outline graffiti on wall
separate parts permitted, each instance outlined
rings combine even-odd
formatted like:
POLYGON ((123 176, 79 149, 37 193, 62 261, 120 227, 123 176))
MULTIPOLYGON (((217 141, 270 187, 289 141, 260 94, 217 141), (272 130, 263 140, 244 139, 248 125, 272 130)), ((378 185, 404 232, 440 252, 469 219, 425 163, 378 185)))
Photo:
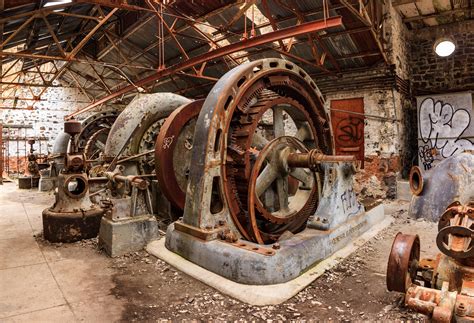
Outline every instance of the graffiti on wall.
POLYGON ((426 170, 431 168, 438 162, 444 159, 467 150, 474 150, 474 126, 472 120, 473 116, 472 105, 472 97, 470 93, 458 93, 452 94, 423 97, 417 98, 418 104, 418 130, 419 134, 418 147, 418 155, 420 164, 426 170))
POLYGON ((361 161, 361 166, 363 169, 363 162, 365 157, 364 130, 365 125, 364 120, 364 98, 352 98, 348 99, 331 100, 331 120, 334 133, 336 155, 355 155, 357 159, 361 161))

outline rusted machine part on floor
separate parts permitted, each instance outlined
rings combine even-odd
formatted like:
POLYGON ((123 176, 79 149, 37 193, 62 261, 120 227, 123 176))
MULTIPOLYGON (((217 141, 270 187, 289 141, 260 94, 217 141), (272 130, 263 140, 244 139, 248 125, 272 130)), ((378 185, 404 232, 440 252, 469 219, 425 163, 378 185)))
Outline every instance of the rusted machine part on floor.
MULTIPOLYGON (((57 190, 55 193, 55 201, 52 207, 48 208, 43 211, 43 230, 44 238, 52 242, 72 242, 97 236, 99 231, 100 221, 104 212, 101 208, 91 202, 89 196, 89 190, 88 177, 85 172, 86 164, 86 159, 83 153, 72 152, 65 155, 64 168, 57 177, 57 190)), ((81 124, 77 120, 65 121, 64 129, 71 137, 72 148, 76 149, 74 138, 81 130, 81 124)))
POLYGON ((434 222, 439 220, 444 211, 449 206, 452 201, 457 200, 464 204, 474 197, 474 158, 473 152, 464 152, 445 159, 429 170, 423 171, 418 167, 412 168, 410 175, 410 185, 413 195, 409 209, 409 215, 414 218, 424 218, 434 222))
POLYGON ((440 218, 438 225, 438 234, 436 240, 437 245, 441 253, 434 259, 420 259, 420 244, 418 236, 398 233, 393 243, 387 268, 387 288, 391 291, 405 292, 405 305, 414 310, 429 316, 436 322, 447 322, 456 321, 461 322, 474 320, 474 246, 472 239, 474 235, 474 199, 466 205, 456 201, 450 205, 440 218))
POLYGON ((188 181, 196 122, 204 100, 197 100, 182 106, 171 113, 162 126, 156 141, 155 152, 155 162, 157 179, 161 190, 166 197, 172 204, 183 211, 186 195, 186 190, 188 181))
POLYGON ((334 156, 331 130, 328 116, 324 108, 324 101, 315 83, 307 73, 294 63, 279 59, 262 59, 241 65, 228 72, 218 81, 204 101, 195 126, 190 172, 183 217, 169 226, 166 237, 166 248, 213 272, 240 283, 260 285, 282 283, 295 278, 310 267, 346 245, 380 220, 383 214, 375 212, 368 216, 353 191, 354 156, 334 156), (259 273, 253 272, 258 267, 259 273))

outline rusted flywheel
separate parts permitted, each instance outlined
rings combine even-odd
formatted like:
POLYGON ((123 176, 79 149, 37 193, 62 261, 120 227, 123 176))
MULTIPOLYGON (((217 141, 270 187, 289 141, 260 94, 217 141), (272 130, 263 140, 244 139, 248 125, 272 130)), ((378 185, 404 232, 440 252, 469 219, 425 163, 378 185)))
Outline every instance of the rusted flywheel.
POLYGON ((163 193, 173 205, 181 209, 184 209, 191 157, 192 153, 194 132, 198 116, 204 100, 198 100, 186 104, 175 110, 166 120, 162 126, 158 135, 155 148, 155 161, 156 173, 160 188, 163 193))
POLYGON ((259 244, 274 239, 280 234, 287 230, 291 231, 303 226, 309 216, 307 210, 313 210, 317 200, 317 179, 312 171, 302 168, 290 168, 287 162, 287 157, 294 153, 305 153, 309 151, 303 143, 294 137, 282 136, 273 140, 260 151, 252 170, 249 188, 249 214, 252 233, 259 244))
POLYGON ((110 131, 110 128, 102 128, 94 133, 89 139, 86 144, 84 148, 84 154, 88 160, 93 160, 99 158, 100 153, 104 152, 107 139, 108 135, 110 131))
POLYGON ((396 236, 393 242, 387 268, 386 283, 389 291, 396 291, 405 293, 415 280, 417 272, 418 265, 420 258, 420 241, 418 235, 413 235, 403 234, 399 232, 396 236))
MULTIPOLYGON (((296 172, 282 175, 280 171, 271 167, 272 161, 259 159, 260 154, 267 156, 272 149, 266 148, 271 140, 285 136, 294 137, 297 144, 291 146, 294 150, 302 152, 311 149, 318 149, 327 154, 332 154, 332 148, 328 121, 314 82, 309 83, 305 74, 286 73, 285 69, 274 68, 271 62, 267 72, 264 66, 257 66, 258 73, 249 74, 246 70, 242 73, 240 81, 227 87, 220 95, 229 96, 227 112, 231 115, 226 132, 227 145, 221 145, 221 152, 226 158, 223 168, 225 198, 231 215, 237 227, 246 239, 261 243, 270 243, 277 240, 286 230, 295 233, 303 229, 308 218, 316 210, 318 199, 318 184, 316 176, 301 169, 296 172), (249 197, 250 190, 258 187, 257 179, 268 183, 265 188, 253 197, 249 197), (287 204, 296 197, 298 203, 287 204), (297 193, 304 190, 305 194, 297 193)), ((286 68, 290 69, 295 67, 288 62, 286 68)))
POLYGON ((76 142, 77 148, 79 152, 83 152, 90 141, 91 137, 93 137, 96 132, 100 131, 105 128, 110 130, 117 117, 120 114, 116 111, 106 111, 104 112, 99 112, 90 116, 82 121, 81 122, 81 131, 77 137, 76 142))

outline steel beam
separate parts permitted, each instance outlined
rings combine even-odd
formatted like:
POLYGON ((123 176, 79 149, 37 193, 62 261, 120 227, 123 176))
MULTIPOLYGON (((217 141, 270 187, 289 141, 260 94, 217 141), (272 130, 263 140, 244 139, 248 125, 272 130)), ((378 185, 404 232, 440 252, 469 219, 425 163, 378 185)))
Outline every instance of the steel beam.
POLYGON ((71 59, 75 57, 75 56, 90 39, 100 27, 108 21, 114 14, 118 9, 114 8, 87 34, 80 42, 67 56, 68 59, 71 59))
POLYGON ((198 56, 189 59, 165 69, 138 81, 134 82, 134 85, 130 85, 122 88, 117 91, 98 100, 92 104, 65 117, 67 120, 82 113, 90 110, 110 100, 135 89, 153 82, 159 79, 195 66, 203 63, 212 60, 237 52, 283 39, 299 36, 309 33, 328 28, 342 26, 342 17, 333 17, 325 20, 320 20, 306 23, 282 29, 248 39, 219 48, 198 56))

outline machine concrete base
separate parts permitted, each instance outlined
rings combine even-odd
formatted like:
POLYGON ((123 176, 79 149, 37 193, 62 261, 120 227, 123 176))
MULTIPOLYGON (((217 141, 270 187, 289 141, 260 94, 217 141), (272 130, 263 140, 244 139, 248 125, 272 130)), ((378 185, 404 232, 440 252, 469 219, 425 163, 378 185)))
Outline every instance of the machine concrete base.
POLYGON ((350 243, 385 218, 383 205, 379 205, 368 211, 352 217, 347 221, 331 230, 323 231, 308 228, 297 234, 279 241, 279 250, 272 249, 272 245, 263 246, 239 239, 236 243, 229 243, 222 240, 215 240, 205 241, 176 229, 174 223, 168 227, 166 238, 166 247, 170 250, 187 259, 217 274, 239 283, 253 285, 266 285, 283 283, 295 278, 316 264, 350 243))
POLYGON ((39 179, 39 177, 29 176, 20 176, 18 179, 18 185, 19 189, 29 189, 33 188, 38 187, 39 179))
MULTIPOLYGON (((218 290, 223 293, 248 304, 261 306, 279 304, 291 298, 310 284, 327 270, 331 268, 348 256, 386 227, 394 220, 389 216, 385 217, 383 211, 383 206, 379 205, 365 214, 367 221, 370 225, 367 231, 358 237, 352 237, 350 242, 346 243, 345 246, 311 267, 295 278, 283 283, 265 285, 247 284, 238 283, 201 267, 169 250, 165 247, 165 243, 164 239, 151 242, 145 249, 151 254, 159 258, 192 277, 218 290)), ((220 261, 221 257, 217 255, 208 263, 220 261)), ((261 276, 261 273, 257 268, 253 274, 255 276, 261 276)), ((273 271, 277 271, 282 266, 273 267, 273 271)), ((313 254, 319 254, 316 250, 313 254)), ((246 261, 243 257, 241 260, 246 261)))
POLYGON ((120 256, 127 253, 137 251, 143 249, 149 241, 156 239, 159 235, 158 224, 154 216, 150 215, 143 215, 123 220, 115 221, 103 217, 101 221, 99 237, 99 247, 105 249, 105 250, 109 256, 114 257, 120 256))

